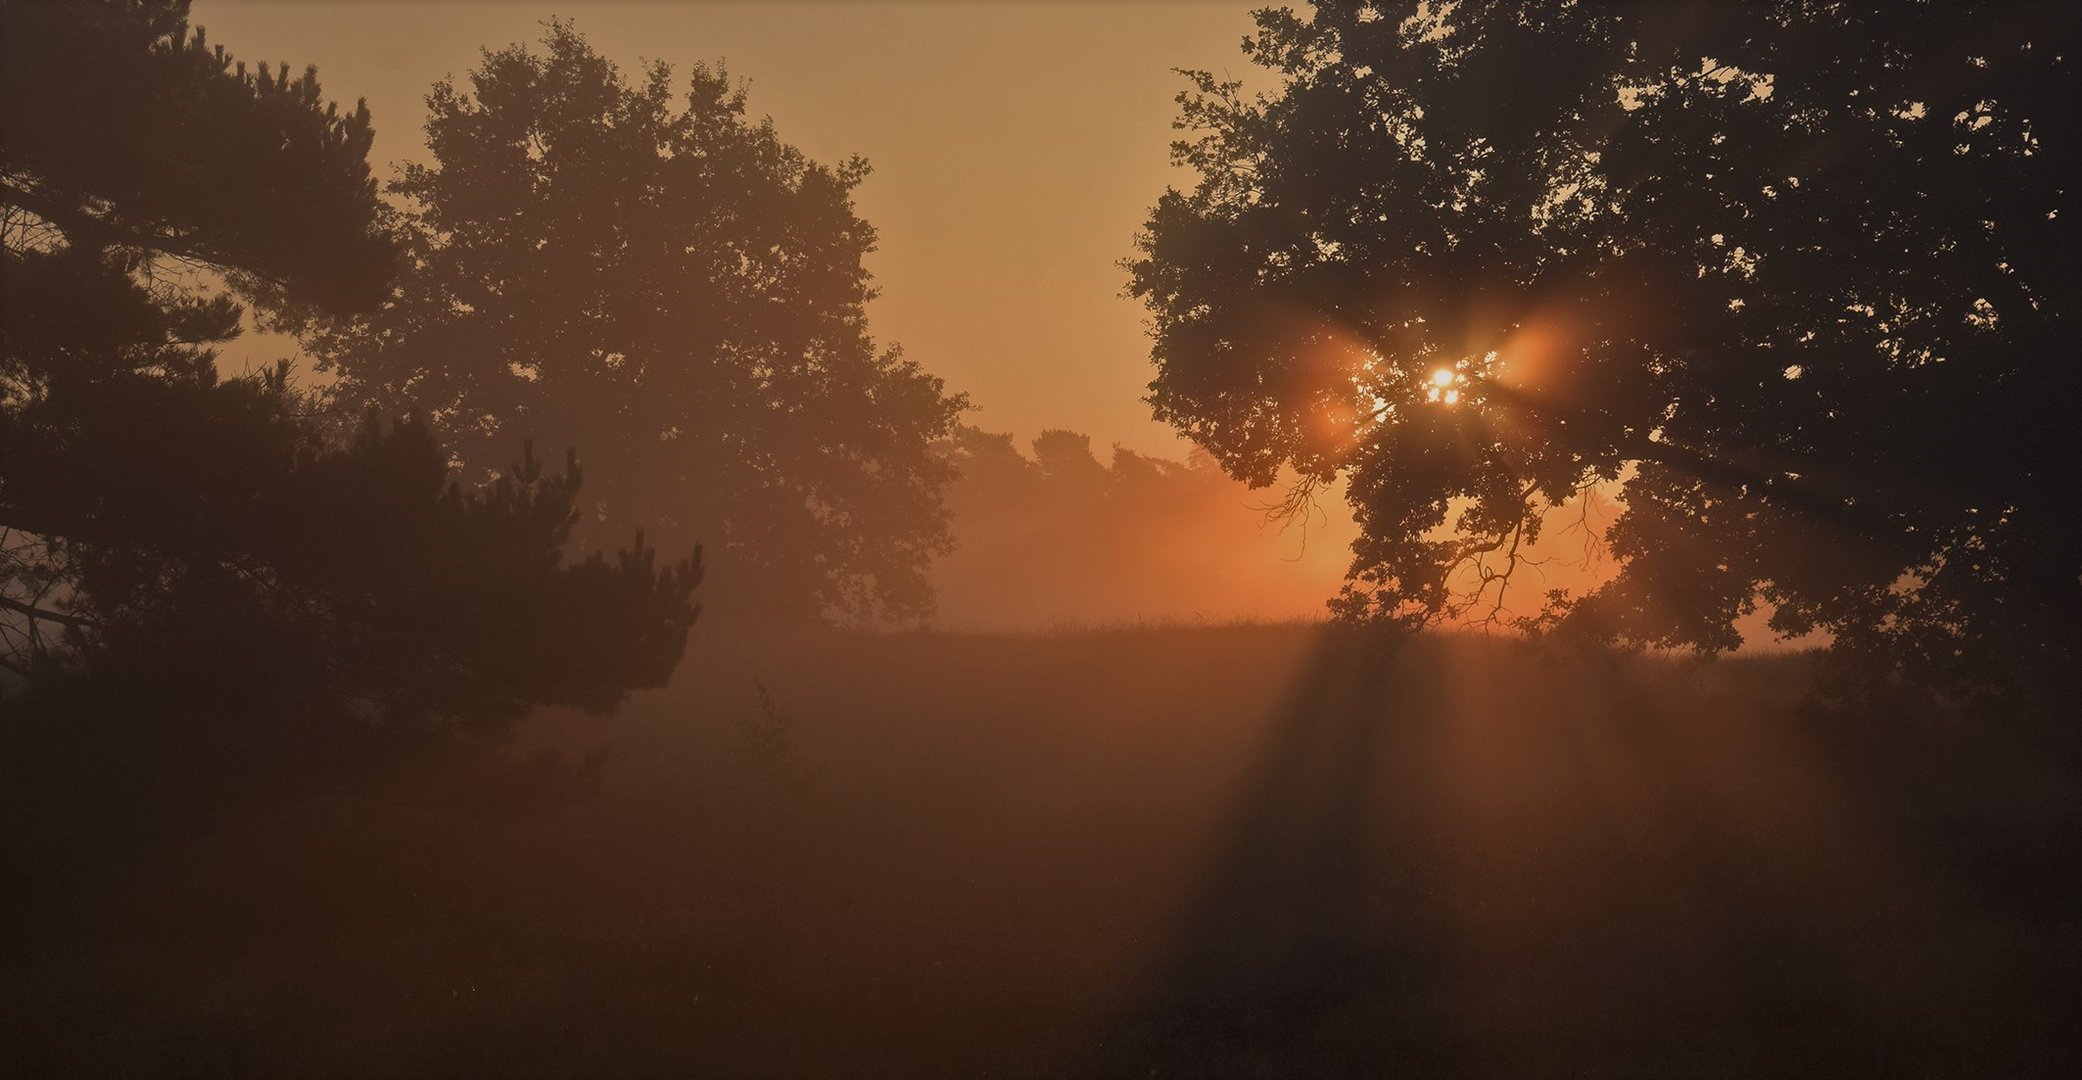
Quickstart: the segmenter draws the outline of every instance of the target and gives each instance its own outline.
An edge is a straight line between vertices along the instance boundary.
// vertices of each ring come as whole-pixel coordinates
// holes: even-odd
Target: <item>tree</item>
[[[214,268],[249,295],[338,306],[372,303],[387,284],[394,256],[387,238],[368,226],[378,204],[366,157],[374,133],[365,103],[346,116],[322,99],[314,68],[293,79],[286,65],[251,70],[187,28],[187,5],[169,0],[7,0],[4,86],[5,133],[0,193],[10,208],[11,243],[31,215],[77,243],[105,249],[154,252],[164,262]]]
[[[4,9],[8,120],[0,151],[6,301],[0,340],[0,663],[26,684],[30,706],[63,729],[103,724],[175,741],[238,731],[237,743],[324,757],[350,742],[407,745],[460,728],[495,729],[538,703],[607,710],[633,688],[660,685],[676,664],[694,611],[695,561],[659,565],[642,540],[618,556],[563,562],[580,478],[575,458],[551,475],[528,455],[497,483],[463,486],[450,477],[447,454],[423,425],[405,421],[338,432],[289,386],[287,366],[233,379],[218,376],[215,348],[241,331],[245,301],[304,320],[381,296],[391,261],[365,159],[371,136],[368,113],[322,105],[315,74],[250,73],[188,28],[183,0],[87,0],[66,4],[8,2]]]
[[[410,165],[391,189],[410,203],[397,225],[408,255],[404,278],[373,317],[313,343],[346,400],[390,408],[417,401],[467,464],[489,466],[517,433],[583,444],[601,475],[592,517],[612,528],[642,520],[668,541],[704,539],[712,556],[711,609],[812,617],[910,618],[930,610],[926,566],[950,545],[940,494],[953,473],[931,447],[950,432],[963,401],[893,349],[879,350],[867,334],[865,306],[873,294],[862,262],[876,235],[853,211],[850,193],[868,172],[858,158],[832,168],[813,162],[745,115],[745,99],[721,71],[695,66],[677,108],[670,69],[654,63],[629,82],[566,24],[551,23],[539,54],[520,46],[485,54],[466,91],[445,80],[428,96],[431,163]]]
[[[1132,290],[1153,312],[1154,409],[1240,476],[1266,483],[1287,462],[1315,489],[1342,475],[1363,529],[1338,613],[1408,627],[1505,607],[1547,513],[1593,485],[1615,489],[1625,507],[1607,535],[1618,572],[1586,596],[1549,595],[1533,621],[1637,643],[1721,651],[1737,644],[1736,619],[1766,604],[1777,632],[1828,631],[1837,654],[1962,692],[2016,687],[2074,670],[2082,659],[2082,551],[2074,506],[2073,363],[2076,15],[2056,4],[1325,2],[1306,14],[1264,10],[1245,52],[1281,82],[1269,95],[1191,72],[1175,154],[1200,180],[1156,203],[1129,266]]]

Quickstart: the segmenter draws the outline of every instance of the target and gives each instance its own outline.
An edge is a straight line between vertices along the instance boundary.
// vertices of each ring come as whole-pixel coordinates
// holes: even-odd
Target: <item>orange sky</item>
[[[838,2],[806,3],[422,3],[196,0],[192,19],[242,60],[316,64],[329,96],[368,99],[379,132],[371,159],[387,179],[392,161],[422,155],[423,96],[436,78],[473,69],[481,48],[537,39],[542,19],[568,16],[600,51],[629,69],[646,57],[684,65],[721,59],[751,84],[751,110],[773,118],[782,137],[823,162],[861,153],[876,170],[857,196],[860,212],[880,231],[881,249],[870,262],[883,294],[870,312],[873,331],[973,398],[970,424],[1027,437],[1054,426],[1088,433],[1095,442],[1178,458],[1187,450],[1140,402],[1150,375],[1140,307],[1119,295],[1126,276],[1117,267],[1146,211],[1174,175],[1167,161],[1179,66],[1247,74],[1237,45],[1251,27],[1246,0],[1150,3]]]

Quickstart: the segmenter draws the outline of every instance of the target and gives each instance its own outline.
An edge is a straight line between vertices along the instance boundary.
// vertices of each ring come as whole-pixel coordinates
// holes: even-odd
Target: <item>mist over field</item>
[[[1319,629],[1268,626],[1007,636],[930,634],[703,643],[674,684],[607,723],[545,718],[522,743],[610,749],[596,789],[564,806],[510,776],[409,774],[371,791],[294,800],[276,814],[163,845],[77,902],[23,913],[44,931],[8,964],[17,1062],[82,1076],[184,1070],[290,1074],[1059,1076],[1540,1073],[1559,1053],[1606,1071],[1806,1075],[2039,1071],[2069,1025],[2078,790],[2072,772],[2005,736],[1906,717],[1826,723],[1804,712],[1805,659],[1570,662],[1498,641],[1445,637],[1408,650],[1384,671],[1354,666]]]
[[[2082,530],[2074,479],[2078,8],[2059,3],[1910,0],[1313,0],[1255,11],[1227,0],[1142,4],[854,2],[397,5],[366,0],[0,0],[0,1077],[1925,1077],[2082,1076]]]

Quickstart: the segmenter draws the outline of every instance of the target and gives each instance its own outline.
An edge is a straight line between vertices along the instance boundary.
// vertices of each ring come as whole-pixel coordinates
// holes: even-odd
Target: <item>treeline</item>
[[[1347,564],[1354,527],[1341,502],[1333,498],[1283,519],[1273,492],[1256,490],[1228,476],[1203,452],[1172,461],[1116,446],[1102,463],[1086,435],[1060,429],[1043,432],[1022,450],[1013,437],[964,426],[947,447],[961,474],[947,494],[957,546],[932,571],[939,602],[936,625],[951,629],[1036,629],[1133,621],[1214,622],[1246,617],[1321,618]]]

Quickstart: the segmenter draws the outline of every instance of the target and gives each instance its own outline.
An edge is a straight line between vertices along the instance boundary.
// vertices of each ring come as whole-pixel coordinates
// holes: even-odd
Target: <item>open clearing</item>
[[[927,634],[720,642],[698,631],[677,683],[607,722],[552,719],[522,740],[610,748],[600,791],[564,809],[519,817],[492,783],[469,788],[460,810],[437,782],[307,800],[291,812],[155,849],[149,860],[80,867],[22,901],[0,983],[14,1062],[36,1074],[637,1076],[2021,1075],[2072,1067],[2082,794],[2071,766],[2006,734],[1883,717],[1853,721],[1804,711],[1806,659],[1770,656],[1714,664],[1548,657],[1504,641],[1423,639],[1381,671],[1367,671],[1307,625],[995,636]]]

